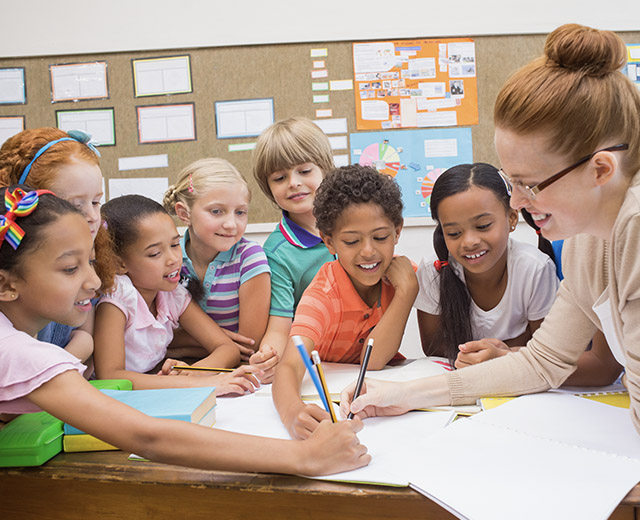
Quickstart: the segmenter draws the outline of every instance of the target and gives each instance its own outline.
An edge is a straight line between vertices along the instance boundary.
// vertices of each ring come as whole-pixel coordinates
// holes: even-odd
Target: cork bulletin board
[[[335,154],[345,160],[349,155],[348,135],[358,133],[355,104],[353,42],[317,42],[306,43],[206,48],[118,53],[0,59],[0,69],[24,69],[25,102],[0,104],[0,120],[18,121],[28,128],[57,125],[62,118],[73,121],[74,111],[90,112],[103,123],[112,125],[113,131],[100,147],[102,168],[108,193],[110,179],[139,178],[168,178],[168,184],[173,183],[178,172],[189,163],[202,157],[221,157],[227,159],[243,173],[252,187],[253,199],[250,214],[250,222],[273,222],[279,220],[279,211],[262,194],[252,178],[252,145],[256,140],[255,136],[217,138],[215,102],[239,100],[272,100],[273,118],[278,120],[294,116],[304,116],[311,119],[346,120],[346,126],[337,137]],[[493,142],[492,113],[495,96],[506,78],[518,68],[542,53],[545,35],[488,36],[458,35],[475,43],[478,124],[470,125],[474,161],[497,163]],[[96,82],[96,97],[53,102],[51,66],[106,63],[104,82]],[[181,58],[172,61],[173,67],[188,67],[189,85],[180,86],[179,81],[169,82],[165,91],[140,93],[134,74],[134,63],[152,63],[164,57]],[[170,117],[174,114],[192,126],[193,133],[185,132],[175,139],[168,137],[158,139],[149,134],[141,141],[139,129],[145,114],[154,117],[156,109]],[[167,155],[167,166],[130,170],[120,170],[119,159]],[[619,35],[628,43],[640,43],[640,32],[623,32]],[[106,81],[106,95],[100,90]],[[56,95],[64,97],[59,87]]]

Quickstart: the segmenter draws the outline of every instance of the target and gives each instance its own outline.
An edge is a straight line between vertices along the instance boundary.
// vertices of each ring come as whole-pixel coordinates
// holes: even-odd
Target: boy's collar
[[[322,242],[322,239],[306,230],[291,220],[288,215],[288,212],[283,211],[283,216],[279,224],[279,229],[287,241],[293,245],[300,248],[305,249],[313,247]]]

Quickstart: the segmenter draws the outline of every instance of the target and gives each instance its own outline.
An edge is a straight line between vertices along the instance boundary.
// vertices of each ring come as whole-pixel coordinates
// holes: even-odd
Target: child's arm
[[[455,367],[459,369],[468,366],[479,363],[517,351],[530,340],[534,332],[539,328],[544,319],[539,320],[529,321],[528,325],[525,331],[518,337],[506,340],[503,342],[494,338],[484,340],[468,342],[459,347],[460,351],[455,362]]]
[[[85,321],[82,325],[71,332],[69,341],[65,347],[65,350],[79,359],[84,363],[90,358],[93,353],[94,348],[93,335],[92,337],[94,324],[95,308],[89,312]]]
[[[46,382],[27,396],[32,402],[62,420],[128,452],[133,452],[154,461],[185,466],[232,471],[269,472],[317,475],[349,470],[368,464],[371,458],[354,434],[362,428],[362,421],[344,421],[338,424],[323,423],[308,441],[279,440],[238,434],[192,424],[184,421],[166,420],[153,418],[108,397],[90,385],[75,371],[67,371]],[[174,377],[166,379],[192,379]]]
[[[328,412],[315,404],[305,404],[300,397],[301,384],[306,370],[297,349],[291,340],[278,367],[273,385],[272,392],[274,403],[282,421],[292,437],[296,439],[305,439],[311,436],[321,421],[331,418]],[[314,347],[313,341],[305,337],[301,337],[308,352],[312,351]]]
[[[578,360],[576,371],[562,384],[570,386],[605,386],[614,383],[617,379],[622,371],[623,367],[617,362],[610,349],[604,335],[601,331],[597,331],[593,337],[591,349],[584,352]]]
[[[412,306],[418,293],[418,284],[414,269],[408,258],[403,256],[396,256],[392,261],[385,274],[386,280],[394,287],[395,291],[393,298],[384,314],[367,339],[371,338],[375,340],[368,367],[372,370],[380,370],[389,362],[398,351]],[[363,350],[361,356],[365,355]]]
[[[184,331],[194,339],[196,343],[202,346],[210,354],[193,365],[206,366],[221,367],[225,368],[237,366],[240,362],[240,352],[237,345],[231,341],[221,328],[201,309],[197,303],[192,300],[179,318],[179,322]]]
[[[124,334],[126,319],[122,311],[112,304],[106,302],[99,305],[96,311],[96,319],[94,329],[94,337],[95,347],[94,358],[96,374],[99,379],[127,379],[131,381],[135,389],[216,386],[218,395],[223,395],[227,393],[241,393],[254,390],[251,382],[241,374],[235,374],[193,377],[183,376],[167,376],[134,372],[126,369]]]
[[[270,315],[268,321],[267,329],[262,339],[261,346],[267,345],[275,349],[279,356],[282,357],[289,340],[289,334],[293,320],[292,318],[280,316]]]
[[[239,334],[256,340],[254,349],[256,351],[264,335],[269,317],[269,313],[271,294],[270,274],[266,272],[253,277],[249,280],[241,284],[239,290]]]
[[[417,310],[417,319],[421,341],[422,349],[426,357],[427,356],[432,356],[447,357],[446,353],[441,349],[434,349],[431,344],[436,333],[440,325],[440,316],[438,315],[430,314],[420,310]]]

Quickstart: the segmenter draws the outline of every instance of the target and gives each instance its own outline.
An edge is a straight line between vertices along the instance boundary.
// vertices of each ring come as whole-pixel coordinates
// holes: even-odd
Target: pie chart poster
[[[376,168],[379,172],[391,175],[399,185],[402,191],[404,206],[404,217],[423,217],[430,216],[429,204],[432,188],[435,181],[445,170],[458,164],[473,162],[471,128],[438,128],[419,130],[397,130],[357,133],[350,134],[351,162]]]

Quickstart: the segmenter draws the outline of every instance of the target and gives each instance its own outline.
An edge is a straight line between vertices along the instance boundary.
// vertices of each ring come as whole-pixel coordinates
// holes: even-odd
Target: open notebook
[[[589,519],[606,519],[628,492],[640,479],[640,437],[633,427],[628,410],[573,396],[548,392],[514,399],[498,407],[458,421],[431,436],[427,448],[414,452],[411,470],[404,474],[413,488],[434,500],[460,518],[479,520],[543,519],[547,520],[572,518]]]
[[[388,485],[393,486],[408,486],[409,482],[406,477],[406,465],[410,465],[413,458],[411,453],[418,450],[428,442],[429,435],[439,431],[452,421],[455,415],[453,411],[441,412],[411,412],[402,416],[366,419],[362,430],[358,434],[359,441],[365,445],[372,456],[372,462],[366,467],[351,471],[318,478],[326,480]],[[290,439],[289,434],[281,422],[272,401],[252,394],[238,399],[219,399],[217,417],[215,428],[240,433],[251,434],[283,439]]]

